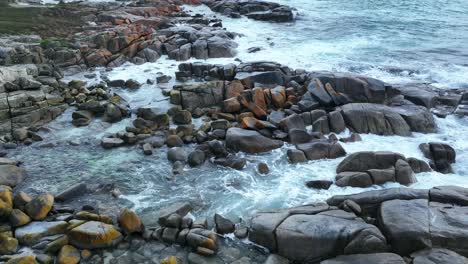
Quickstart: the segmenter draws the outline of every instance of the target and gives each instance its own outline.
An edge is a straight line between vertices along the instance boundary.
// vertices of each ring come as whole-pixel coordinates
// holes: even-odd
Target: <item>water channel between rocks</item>
[[[88,127],[76,128],[71,125],[71,114],[74,110],[70,109],[47,126],[51,132],[42,132],[46,141],[14,150],[11,157],[23,161],[29,176],[19,188],[34,193],[49,192],[56,193],[65,188],[79,182],[85,182],[92,186],[101,186],[93,194],[80,198],[80,203],[86,202],[95,205],[104,212],[125,205],[135,209],[150,221],[154,221],[151,216],[158,209],[176,201],[191,201],[195,207],[194,215],[211,217],[214,213],[220,213],[232,218],[242,217],[247,218],[257,210],[285,207],[321,201],[333,195],[361,192],[367,189],[333,186],[328,190],[313,190],[306,187],[305,182],[309,180],[333,180],[336,174],[334,169],[342,159],[311,161],[304,164],[290,165],[286,156],[287,145],[270,153],[255,155],[245,155],[248,161],[247,167],[241,171],[221,167],[208,163],[199,168],[188,169],[174,180],[167,180],[167,176],[171,174],[171,165],[166,159],[166,147],[156,150],[152,156],[144,156],[138,147],[123,147],[111,150],[103,150],[98,142],[106,132],[118,132],[131,124],[131,118],[112,125],[107,125],[96,119]],[[435,172],[416,174],[418,182],[410,188],[427,188],[443,185],[456,185],[468,188],[468,119],[451,116],[444,119],[436,118],[438,129],[437,134],[423,134],[413,133],[412,137],[362,135],[363,141],[343,144],[344,149],[349,153],[360,151],[392,151],[401,153],[407,157],[413,157],[426,160],[418,147],[420,143],[435,141],[448,143],[457,151],[457,161],[454,165],[455,173],[445,175]],[[103,69],[97,69],[94,73],[96,77],[89,79],[82,74],[67,76],[65,80],[81,79],[91,83],[99,81],[101,76],[105,75],[111,79],[127,79],[132,78],[143,83],[148,79],[154,79],[158,72],[172,76],[177,69],[177,63],[164,57],[157,62],[140,65],[127,64],[108,72]],[[130,103],[132,110],[142,106],[153,105],[166,109],[170,107],[160,88],[155,84],[146,84],[136,91],[118,91]],[[229,29],[246,35],[236,40],[240,43],[238,57],[244,60],[251,58],[270,59],[278,55],[266,56],[264,52],[257,55],[250,55],[245,52],[246,47],[256,44],[266,44],[252,39],[251,33],[242,30],[244,18],[237,22],[226,18],[225,26]],[[258,174],[255,166],[260,160],[269,165],[270,172],[267,176]],[[123,195],[118,198],[111,198],[106,188],[119,188]],[[419,76],[411,76],[407,79],[397,79],[393,75],[386,79],[384,75],[384,81],[415,81]],[[233,59],[210,59],[205,62],[222,64],[234,62]],[[397,182],[369,188],[374,189],[400,187]],[[248,21],[256,28],[265,26],[268,31],[272,27],[261,22]],[[282,54],[276,60],[287,65],[287,54]],[[71,146],[66,142],[78,139],[82,143],[78,146]],[[56,146],[52,148],[39,146],[52,141]],[[331,70],[317,62],[317,70]],[[208,12],[206,8],[190,8],[197,12]],[[290,66],[296,67],[301,61],[297,61]],[[309,70],[312,65],[302,65]],[[170,88],[173,82],[165,87]],[[279,40],[273,36],[273,41]],[[343,136],[350,133],[346,131]]]

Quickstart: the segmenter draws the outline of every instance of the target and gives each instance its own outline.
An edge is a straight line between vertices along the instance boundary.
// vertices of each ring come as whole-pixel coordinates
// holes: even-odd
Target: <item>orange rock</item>
[[[230,113],[237,112],[241,110],[241,105],[236,97],[232,97],[234,98],[230,98],[223,101],[223,107],[224,111]]]
[[[141,221],[134,211],[124,208],[120,213],[119,218],[118,216],[118,221],[122,229],[126,234],[139,233],[143,232],[144,231],[144,227]]]
[[[272,101],[275,107],[279,108],[283,108],[287,98],[285,88],[281,86],[279,86],[271,90]]]
[[[57,258],[57,264],[77,264],[80,262],[81,256],[79,250],[78,251],[75,247],[68,245],[64,245],[61,249]]]
[[[267,113],[261,108],[254,103],[249,101],[248,100],[246,96],[247,95],[243,95],[241,100],[241,104],[252,112],[254,113],[254,114],[257,118],[265,120],[267,117]]]
[[[261,108],[262,110],[266,111],[267,109],[267,105],[265,99],[264,93],[262,88],[257,87],[252,90],[253,92],[253,100],[254,104]]]
[[[26,203],[25,209],[26,213],[34,220],[41,220],[45,219],[52,208],[54,203],[54,198],[52,195],[48,194],[44,194],[39,196],[32,200],[27,204]]]
[[[239,96],[240,95],[241,95],[245,88],[241,82],[237,80],[235,80],[230,83],[225,92],[225,98],[227,99]]]
[[[100,222],[94,221],[89,221],[70,230],[68,234],[70,244],[71,244],[79,248],[88,249],[103,248],[113,246],[122,240],[122,235],[114,226]]]
[[[297,103],[297,99],[296,96],[290,95],[289,97],[288,95],[287,101],[293,103],[291,104],[296,104]]]
[[[254,117],[246,117],[242,119],[240,126],[242,128],[248,129],[259,130],[267,128],[271,128],[272,129],[277,128],[270,123],[265,121],[259,120]]]
[[[245,113],[241,113],[238,118],[239,121],[242,121],[244,118],[249,117],[254,117],[254,114],[251,112],[243,112]]]

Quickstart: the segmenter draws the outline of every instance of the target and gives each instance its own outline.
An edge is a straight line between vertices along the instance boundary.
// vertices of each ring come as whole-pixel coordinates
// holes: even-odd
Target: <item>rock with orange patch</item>
[[[241,110],[241,105],[237,98],[235,97],[231,98],[230,98],[223,101],[223,108],[225,112],[232,113],[237,112]]]
[[[281,86],[278,86],[270,91],[271,93],[272,101],[275,107],[279,108],[283,108],[287,98],[285,88]]]
[[[264,93],[262,88],[258,87],[257,87],[252,90],[253,92],[253,102],[259,107],[263,110],[266,111],[267,109],[267,102],[266,104]]]
[[[69,245],[64,245],[61,249],[57,258],[57,264],[77,264],[79,263],[81,258],[80,251],[74,247]]]
[[[253,112],[256,117],[260,119],[264,120],[267,118],[267,114],[266,111],[261,108],[255,104],[255,103],[248,100],[246,95],[245,95],[241,97],[241,104],[252,112]]]
[[[41,220],[45,219],[52,208],[54,203],[54,198],[52,195],[48,194],[43,194],[30,201],[30,202],[26,204],[25,209],[26,213],[34,220]]]
[[[184,263],[181,260],[174,256],[170,256],[166,258],[161,261],[161,264],[179,264]]]
[[[110,247],[115,245],[122,240],[122,235],[114,226],[100,222],[94,221],[90,221],[71,229],[68,235],[70,244],[71,244],[79,248],[88,249],[92,249]]]
[[[240,121],[242,121],[244,118],[249,117],[254,117],[254,114],[251,112],[246,112],[239,114],[238,119]]]
[[[237,80],[233,80],[227,88],[225,92],[225,98],[228,99],[241,95],[245,88],[241,82]]]
[[[276,127],[272,124],[270,122],[259,120],[254,117],[246,117],[244,118],[243,118],[240,124],[240,127],[246,129],[260,130],[263,129],[267,128],[272,129],[276,129]]]
[[[7,261],[6,264],[36,264],[38,263],[35,258],[35,256],[17,256],[19,257],[14,257]]]
[[[124,232],[124,233],[129,234],[136,233],[140,233],[144,231],[144,227],[141,221],[135,212],[126,208],[124,208],[120,213],[118,220],[120,226]]]

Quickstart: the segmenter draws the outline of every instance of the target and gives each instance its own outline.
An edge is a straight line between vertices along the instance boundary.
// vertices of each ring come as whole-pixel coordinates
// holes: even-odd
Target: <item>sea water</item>
[[[21,186],[24,190],[35,193],[47,191],[55,193],[75,183],[85,182],[93,186],[99,184],[112,184],[124,194],[118,198],[109,198],[111,194],[87,196],[83,199],[105,210],[111,203],[128,206],[140,212],[152,211],[178,201],[190,201],[196,208],[195,214],[211,216],[216,212],[232,217],[247,217],[257,210],[292,206],[322,201],[333,195],[353,193],[382,188],[401,187],[397,182],[364,189],[332,186],[329,190],[313,190],[306,187],[305,182],[311,180],[334,180],[336,167],[342,159],[312,161],[294,165],[287,163],[286,150],[294,146],[287,145],[270,153],[255,155],[242,155],[248,160],[247,167],[241,171],[221,167],[208,163],[199,168],[185,170],[184,174],[168,180],[171,175],[171,165],[166,158],[166,148],[157,149],[152,156],[144,156],[138,147],[125,147],[104,151],[98,144],[104,134],[122,130],[131,123],[130,118],[109,126],[96,119],[88,127],[76,128],[71,125],[71,114],[74,109],[70,109],[48,126],[51,132],[43,132],[46,142],[57,142],[57,147],[41,148],[41,143],[15,150],[12,156],[23,161],[29,176]],[[444,88],[468,87],[468,67],[466,60],[468,53],[468,7],[463,1],[420,0],[416,1],[386,1],[282,0],[277,2],[295,7],[297,11],[297,22],[280,24],[249,20],[245,18],[233,19],[214,14],[206,7],[185,7],[191,12],[221,17],[227,30],[243,34],[235,40],[239,43],[237,58],[243,61],[266,60],[274,61],[296,68],[351,72],[372,76],[391,83],[426,82]],[[445,175],[435,172],[417,174],[418,182],[409,188],[428,188],[440,185],[468,186],[468,118],[450,116],[435,119],[439,130],[433,134],[414,133],[411,137],[362,135],[363,141],[342,144],[348,153],[360,151],[391,151],[426,160],[419,149],[418,144],[435,141],[450,144],[458,153],[454,173]],[[173,77],[178,65],[164,56],[156,62],[140,65],[126,64],[109,72],[97,68],[95,79],[87,79],[81,74],[69,76],[65,79],[85,79],[90,83],[97,82],[105,75],[111,79],[135,79],[143,83],[159,74],[167,74]],[[138,91],[118,91],[129,103],[132,109],[152,104],[166,110],[170,105],[162,94],[162,89],[155,84],[144,84]],[[267,162],[271,172],[266,176],[258,174],[255,167],[258,162]],[[207,63],[233,63],[234,58],[226,59],[209,59]],[[67,142],[72,139],[78,139],[83,143],[79,146],[70,146]],[[246,51],[252,47],[262,47],[261,51],[252,54]],[[349,130],[338,136],[349,136]]]

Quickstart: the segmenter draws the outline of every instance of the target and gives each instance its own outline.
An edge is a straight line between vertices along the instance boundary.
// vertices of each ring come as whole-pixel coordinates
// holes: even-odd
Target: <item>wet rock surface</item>
[[[247,222],[226,204],[209,205],[210,193],[221,193],[235,201],[251,190],[243,178],[249,177],[260,193],[263,181],[271,180],[279,190],[271,194],[279,202],[282,183],[274,175],[283,162],[298,169],[305,164],[323,165],[323,160],[339,159],[335,181],[312,178],[305,183],[308,191],[323,194],[340,187],[366,187],[388,183],[410,185],[416,182],[414,174],[433,170],[444,173],[453,173],[456,156],[454,148],[444,143],[426,143],[419,147],[429,162],[392,152],[375,151],[347,153],[354,143],[363,140],[359,134],[411,136],[415,133],[434,133],[438,130],[433,114],[444,117],[454,113],[463,117],[468,100],[465,92],[456,90],[444,91],[428,85],[411,84],[391,85],[373,78],[348,73],[314,72],[291,68],[275,62],[261,61],[224,64],[191,61],[192,59],[229,58],[236,56],[238,35],[223,29],[222,20],[181,12],[181,4],[198,4],[198,1],[142,1],[125,5],[115,4],[77,5],[84,12],[86,25],[71,43],[64,44],[57,40],[43,41],[38,37],[10,38],[8,42],[0,41],[0,139],[6,156],[17,147],[17,155],[27,145],[45,149],[60,149],[74,147],[78,149],[66,168],[50,164],[35,164],[41,173],[27,177],[47,177],[48,166],[56,170],[64,169],[63,180],[68,183],[69,170],[84,171],[76,176],[81,182],[53,192],[56,196],[37,192],[44,186],[34,186],[31,197],[23,192],[26,175],[23,163],[0,157],[0,212],[0,262],[13,263],[270,263],[465,263],[468,252],[467,216],[468,191],[463,187],[445,186],[424,190],[405,188],[379,190],[349,195],[334,196],[323,203],[259,212],[262,208],[248,208],[255,216]],[[144,82],[133,76],[110,80],[102,70],[85,76],[92,84],[77,80],[64,83],[62,70],[78,71],[93,67],[105,67],[109,71],[128,62],[138,65],[159,60],[162,56],[173,61],[188,61],[179,64],[174,78],[161,71]],[[267,1],[201,1],[215,11],[231,17],[245,16],[251,19],[273,22],[290,22],[294,20],[293,9]],[[75,131],[87,131],[92,137],[68,139],[66,148],[61,142],[51,142],[44,125],[64,113]],[[130,95],[140,93],[155,83],[165,98],[148,106],[134,101]],[[240,171],[237,176],[211,182],[198,191],[205,167],[225,172]],[[103,151],[114,157],[112,173],[89,172],[89,160],[96,164],[107,163],[107,159],[100,160]],[[160,192],[163,198],[155,200],[140,186],[152,184],[150,194]],[[151,206],[139,213],[127,208],[141,204]],[[271,251],[270,255],[254,245],[243,243],[245,238]],[[226,211],[207,216],[205,212],[224,206]],[[128,167],[132,167],[132,179],[115,177],[115,172],[129,176]],[[272,151],[276,157],[273,162],[264,162],[266,155]],[[284,173],[295,178],[295,171],[288,168]],[[160,107],[164,101],[170,102],[170,108]],[[103,125],[99,131],[92,129],[97,124]],[[180,182],[192,188],[180,189]],[[142,155],[135,159],[134,149]],[[254,47],[251,52],[263,49]]]
[[[235,18],[239,17],[242,15],[244,15],[251,19],[274,22],[290,22],[294,20],[294,16],[293,11],[290,7],[271,2],[250,0],[248,1],[241,1],[237,0],[233,1],[219,0],[206,0],[201,2],[205,3],[212,10],[221,14]]]

